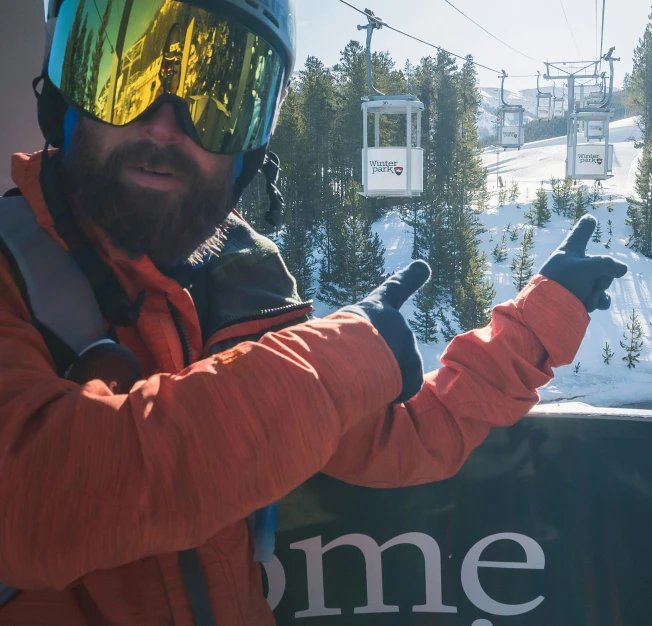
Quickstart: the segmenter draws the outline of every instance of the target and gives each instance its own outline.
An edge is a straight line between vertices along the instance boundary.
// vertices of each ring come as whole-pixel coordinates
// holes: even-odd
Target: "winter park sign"
[[[370,161],[369,165],[371,169],[372,175],[383,173],[393,173],[400,176],[404,172],[404,167],[399,165],[398,161]]]
[[[366,171],[366,186],[369,190],[377,192],[386,192],[390,195],[397,195],[408,190],[408,172],[411,172],[411,189],[417,191],[423,191],[423,151],[419,148],[412,148],[410,157],[412,166],[410,171],[408,165],[408,148],[388,148],[368,148],[367,157],[362,164]]]
[[[511,429],[495,429],[453,479],[404,489],[372,489],[348,485],[320,474],[287,497],[281,504],[275,561],[265,567],[269,600],[280,626],[302,623],[318,626],[609,626],[638,626],[649,622],[647,599],[652,583],[652,542],[646,541],[652,521],[652,469],[648,456],[652,441],[652,424],[640,420],[559,416],[526,419]]]

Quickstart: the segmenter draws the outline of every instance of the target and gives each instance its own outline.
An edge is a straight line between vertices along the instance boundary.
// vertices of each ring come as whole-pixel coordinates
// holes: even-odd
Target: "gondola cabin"
[[[424,104],[413,95],[396,96],[368,97],[362,100],[363,126],[363,146],[362,155],[363,189],[362,194],[366,197],[419,197],[423,192],[423,151],[421,145],[421,120]],[[400,116],[405,124],[406,134],[406,144],[386,146],[381,145],[381,127],[384,116]],[[373,119],[373,133],[369,128],[370,119]],[[371,134],[374,138],[373,145],[370,144]]]

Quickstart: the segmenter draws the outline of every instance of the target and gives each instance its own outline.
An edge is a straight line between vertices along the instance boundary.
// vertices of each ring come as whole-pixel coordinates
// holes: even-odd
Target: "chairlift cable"
[[[446,53],[460,60],[467,61],[467,57],[462,56],[449,51],[441,47],[393,27],[385,22],[382,22],[382,26],[397,33],[414,40],[425,45]],[[360,13],[369,19],[373,19],[365,12],[351,4],[346,0],[338,0],[342,3]],[[472,60],[473,65],[477,66],[497,74],[502,74],[502,70],[497,70]]]
[[[467,15],[457,7],[448,0],[444,0],[445,2],[467,19],[477,26],[486,33],[496,40],[512,50],[513,51],[522,56],[539,63],[544,63],[539,59],[534,58],[518,50],[505,42],[490,32],[489,31]]]
[[[563,0],[559,0],[568,28],[575,46],[578,53],[581,57],[581,53],[578,46],[573,32],[568,19],[567,16],[563,2]]]
[[[602,13],[602,22],[600,42],[600,54],[599,58],[600,60],[600,72],[601,74],[602,62],[603,52],[604,32],[605,18],[606,0],[603,0]]]
[[[115,48],[112,43],[108,36],[108,35],[105,30],[103,34],[109,44],[111,52],[113,55],[115,52]],[[99,19],[100,25],[102,24],[102,17],[100,14],[98,7],[96,3],[96,0],[92,0],[95,7],[95,9]]]
[[[595,6],[595,54],[597,58],[598,50],[598,0],[595,0],[594,4]]]

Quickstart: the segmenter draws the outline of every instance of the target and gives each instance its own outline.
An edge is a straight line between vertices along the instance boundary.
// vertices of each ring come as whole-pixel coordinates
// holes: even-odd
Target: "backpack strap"
[[[32,315],[34,324],[41,333],[53,357],[59,374],[63,375],[70,364],[88,346],[106,338],[105,324],[92,288],[87,278],[71,255],[46,232],[37,222],[30,206],[22,196],[0,197],[0,251],[6,256],[17,284]]]
[[[90,283],[71,255],[39,226],[31,208],[22,195],[11,194],[0,198],[0,251],[9,263],[14,279],[33,317],[32,322],[41,334],[54,361],[58,373],[61,377],[79,354],[90,345],[106,338],[105,324]],[[4,606],[20,592],[0,583],[0,607]]]

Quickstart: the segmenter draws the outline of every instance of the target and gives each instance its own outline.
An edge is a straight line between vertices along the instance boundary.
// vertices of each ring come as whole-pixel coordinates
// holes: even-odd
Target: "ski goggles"
[[[177,0],[64,0],[58,16],[48,66],[48,77],[69,103],[86,115],[111,125],[122,126],[144,117],[166,101],[175,104],[177,120],[184,131],[205,150],[221,154],[241,153],[265,146],[271,137],[285,82],[285,61],[269,43],[234,20]]]

